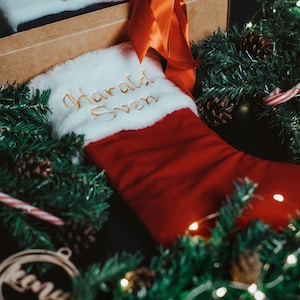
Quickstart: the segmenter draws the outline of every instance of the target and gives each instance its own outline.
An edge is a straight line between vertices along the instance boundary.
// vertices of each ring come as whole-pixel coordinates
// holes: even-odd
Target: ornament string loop
[[[200,63],[194,59],[191,52],[185,3],[181,0],[166,1],[156,0],[136,0],[134,2],[129,27],[129,35],[138,57],[141,62],[149,49],[153,47],[160,55],[166,59],[167,63],[165,73],[167,78],[172,81],[186,93],[191,96],[194,87],[195,79],[195,67]]]
[[[263,101],[266,106],[275,106],[282,103],[286,102],[289,100],[293,98],[299,93],[300,89],[300,82],[290,89],[290,90],[283,92],[282,93],[280,88],[277,88],[270,93]]]

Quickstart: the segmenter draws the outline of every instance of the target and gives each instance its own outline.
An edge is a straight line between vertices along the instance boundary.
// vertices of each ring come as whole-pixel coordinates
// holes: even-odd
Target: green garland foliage
[[[95,166],[89,165],[83,163],[79,164],[78,160],[84,158],[83,147],[83,137],[71,134],[59,139],[53,136],[47,120],[47,114],[50,113],[47,107],[47,103],[50,91],[37,92],[32,96],[26,84],[20,85],[4,83],[0,90],[0,142],[0,191],[10,196],[23,201],[60,218],[64,220],[75,219],[88,221],[96,230],[100,230],[108,215],[108,204],[106,200],[110,196],[112,191],[107,185],[104,172],[99,172]],[[53,226],[42,220],[36,218],[21,210],[0,203],[0,223],[2,228],[6,228],[19,244],[21,249],[36,248],[55,249],[53,236],[49,232],[53,232]],[[24,178],[24,172],[17,170],[17,161],[26,160],[27,155],[38,162],[47,162],[50,169],[48,174],[32,174]]]
[[[99,299],[99,293],[106,294],[109,299],[179,299],[186,300],[203,299],[207,300],[220,299],[253,299],[277,300],[285,299],[294,300],[299,298],[300,258],[300,217],[290,221],[289,225],[280,232],[271,229],[269,225],[259,220],[253,220],[246,228],[241,228],[235,220],[241,215],[243,210],[255,197],[255,192],[257,185],[246,179],[235,183],[235,191],[224,203],[219,212],[218,220],[210,238],[206,240],[199,236],[186,235],[179,237],[177,241],[168,247],[158,249],[158,254],[153,257],[147,268],[152,271],[155,275],[151,285],[147,285],[147,278],[143,277],[122,284],[127,274],[133,270],[138,274],[138,268],[146,268],[141,262],[141,257],[127,256],[124,260],[117,256],[110,259],[105,265],[93,264],[74,279],[74,295],[76,300],[87,299],[91,300]],[[233,281],[231,272],[232,264],[246,251],[252,254],[258,253],[261,264],[261,274],[254,284]],[[251,274],[256,266],[251,265],[244,272]]]
[[[299,31],[300,27],[299,8],[296,0],[285,1],[277,0],[258,0],[262,8],[258,18],[252,20],[252,23],[245,24],[244,28],[240,29],[234,27],[225,32],[217,31],[206,39],[197,43],[192,44],[193,55],[203,62],[198,70],[202,92],[196,99],[196,103],[204,102],[217,102],[223,99],[227,99],[227,105],[241,103],[250,101],[256,112],[257,120],[263,119],[269,126],[270,130],[279,132],[282,144],[287,144],[287,161],[298,163],[300,159],[300,143],[299,132],[300,128],[299,97],[295,97],[287,102],[271,107],[265,106],[262,100],[276,88],[286,91],[300,82],[300,70],[299,65],[300,51],[299,47],[300,41]],[[257,32],[264,40],[272,43],[272,53],[267,53],[264,59],[258,59],[252,55],[253,45],[248,45],[249,49],[247,47],[241,48],[241,40],[250,32]],[[256,44],[255,48],[259,47],[264,45]]]
[[[123,253],[121,254],[116,254],[112,257],[106,260],[103,264],[99,263],[95,263],[87,267],[86,269],[73,279],[73,288],[74,294],[76,299],[89,300],[93,300],[98,298],[99,293],[102,293],[102,295],[109,294],[115,284],[121,277],[126,271],[131,270],[137,267],[143,260],[142,256],[138,253],[134,254]]]

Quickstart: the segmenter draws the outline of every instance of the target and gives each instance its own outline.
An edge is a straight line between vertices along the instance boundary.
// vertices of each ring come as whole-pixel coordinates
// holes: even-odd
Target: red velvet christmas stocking
[[[85,134],[85,153],[99,168],[104,169],[112,185],[136,213],[158,243],[166,244],[185,232],[191,223],[217,211],[227,195],[233,192],[232,182],[239,178],[247,177],[260,185],[256,192],[260,196],[260,200],[253,202],[252,213],[246,216],[245,220],[259,217],[276,227],[287,224],[289,216],[295,216],[296,209],[300,208],[299,186],[300,176],[300,165],[272,162],[256,158],[236,150],[222,140],[198,118],[193,100],[166,79],[159,63],[155,58],[148,56],[140,63],[129,42],[111,48],[90,53],[56,67],[51,71],[32,80],[31,84],[32,88],[45,89],[51,88],[52,92],[49,103],[52,114],[48,116],[56,133],[61,136],[72,131]],[[273,194],[280,194],[284,196],[285,201],[277,202],[273,200]]]

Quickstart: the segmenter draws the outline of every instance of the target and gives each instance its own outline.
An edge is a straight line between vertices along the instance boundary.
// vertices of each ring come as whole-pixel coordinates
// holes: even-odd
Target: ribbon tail
[[[186,13],[186,9],[185,5],[183,1],[176,1],[174,8],[174,13],[172,17],[172,24],[170,28],[169,39],[169,56],[167,57],[167,61],[166,76],[171,80],[178,86],[187,94],[191,96],[193,91],[195,82],[196,74],[195,68],[199,63],[198,61],[194,60],[191,52],[187,18]]]
[[[159,44],[162,39],[159,27],[156,21],[150,6],[147,0],[135,0],[134,3],[129,25],[129,36],[135,50],[141,63],[147,52],[151,47],[157,50],[160,48]]]
[[[129,28],[129,35],[134,48],[140,61],[142,60],[150,48],[154,49],[167,61],[165,73],[167,78],[172,81],[187,94],[192,96],[196,76],[195,72],[195,68],[198,62],[193,59],[190,44],[188,29],[188,25],[186,13],[186,9],[184,1],[179,0],[164,2],[162,6],[161,0],[146,0],[135,0],[132,12]]]

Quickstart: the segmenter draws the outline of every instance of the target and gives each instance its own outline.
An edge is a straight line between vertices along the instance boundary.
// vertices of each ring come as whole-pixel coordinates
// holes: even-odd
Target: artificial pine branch
[[[235,190],[231,197],[227,196],[225,203],[221,207],[219,212],[218,219],[215,226],[212,230],[213,241],[221,244],[225,241],[229,234],[233,232],[233,228],[235,227],[235,221],[237,217],[241,215],[242,212],[245,207],[254,197],[254,192],[258,185],[247,178],[243,180],[239,180],[238,182],[234,182]]]
[[[178,238],[177,242],[164,249],[160,248],[159,254],[152,258],[149,268],[154,271],[155,277],[151,287],[142,289],[135,292],[124,290],[120,285],[116,285],[113,299],[182,299],[186,300],[199,299],[218,299],[223,297],[227,299],[259,299],[273,300],[290,299],[298,299],[299,291],[298,283],[300,276],[299,260],[292,264],[288,263],[291,254],[300,259],[300,217],[292,221],[280,231],[276,231],[261,220],[252,220],[246,228],[241,228],[233,221],[229,223],[222,221],[212,230],[216,233],[206,240],[198,236],[192,236],[186,235]],[[241,217],[243,208],[252,198],[257,185],[248,180],[235,182],[235,191],[219,211],[219,215],[229,213],[232,218]],[[244,273],[244,278],[255,278],[257,284],[252,286],[253,290],[249,289],[250,283],[236,282],[232,280],[230,269],[231,263],[237,259],[242,252],[257,258],[255,265],[249,267],[243,272],[255,272],[252,274]],[[223,293],[223,296],[217,296]]]
[[[5,82],[0,89],[0,109],[1,115],[5,116],[4,122],[10,125],[14,125],[20,123],[24,123],[28,125],[27,120],[29,120],[35,124],[47,124],[47,120],[45,116],[49,111],[46,105],[49,97],[50,91],[42,91],[44,92],[36,91],[36,95],[30,96],[30,90],[26,84],[17,85],[16,83],[12,84]],[[19,117],[22,115],[22,118]]]
[[[211,231],[212,238],[209,239],[207,243],[208,247],[210,247],[212,252],[216,252],[216,257],[218,257],[214,263],[221,264],[225,270],[229,269],[232,258],[232,242],[230,238],[232,235],[237,233],[240,229],[235,223],[237,218],[241,216],[243,211],[248,204],[255,198],[254,192],[257,188],[257,184],[252,182],[247,178],[243,179],[239,179],[238,181],[234,182],[235,190],[230,197],[228,196],[221,207],[219,211],[217,220],[214,227]]]
[[[112,257],[108,259],[102,264],[95,263],[89,266],[76,277],[75,277],[73,281],[73,285],[74,295],[76,300],[93,300],[97,296],[99,292],[111,293],[115,287],[114,282],[128,271],[133,269],[139,264],[140,264],[143,258],[139,253],[133,254],[124,253],[120,254],[116,254]]]
[[[238,232],[236,233],[234,241],[232,242],[232,246],[230,254],[231,260],[235,260],[240,254],[246,250],[250,250],[252,252],[256,251],[262,247],[265,244],[271,241],[274,236],[277,236],[278,233],[270,229],[269,225],[265,223],[258,219],[256,220],[252,220],[247,226],[243,228],[239,228]]]
[[[178,238],[176,242],[165,249],[161,248],[159,254],[152,258],[149,268],[154,271],[156,276],[152,286],[148,291],[142,290],[136,294],[130,294],[119,291],[115,299],[136,299],[140,298],[151,299],[184,299],[190,292],[193,287],[200,285],[205,285],[209,282],[229,280],[229,261],[231,245],[229,237],[236,233],[237,229],[234,219],[240,215],[243,208],[251,201],[256,185],[247,179],[235,182],[235,192],[229,197],[222,207],[219,213],[221,219],[213,231],[214,233],[210,239],[206,241],[200,236],[193,236],[186,235]],[[226,219],[234,218],[229,224],[226,220],[225,213],[229,213]]]
[[[21,250],[22,249],[32,248],[35,249],[43,249],[56,250],[53,244],[51,241],[51,237],[47,231],[48,227],[44,224],[35,220],[27,214],[21,212],[17,212],[16,209],[9,207],[2,207],[0,212],[1,220],[1,224],[5,224],[7,231],[11,233],[11,235],[18,239],[16,239]]]
[[[5,112],[4,117],[0,121],[0,162],[1,166],[0,175],[0,191],[25,202],[65,220],[72,218],[90,222],[96,230],[100,230],[108,214],[108,205],[106,201],[112,192],[106,181],[105,173],[100,171],[93,165],[89,165],[84,161],[83,144],[83,137],[72,133],[60,139],[55,137],[48,122],[48,111],[47,102],[50,91],[31,93],[26,85],[10,85],[5,83],[0,90],[0,111]],[[0,202],[0,224],[7,229],[19,243],[21,249],[40,246],[47,249],[54,247],[55,233],[46,222],[27,215],[22,211],[14,208],[8,208]],[[43,176],[22,176],[16,167],[21,159],[27,158],[29,154],[51,164],[51,174]]]
[[[192,50],[195,57],[204,63],[198,68],[202,93],[194,100],[201,106],[207,106],[206,102],[212,102],[216,99],[227,99],[229,104],[237,105],[241,102],[250,101],[250,105],[255,108],[257,120],[263,117],[274,135],[280,134],[280,141],[286,148],[285,155],[282,160],[299,164],[300,143],[299,130],[299,97],[295,97],[287,103],[280,104],[275,109],[262,105],[263,101],[276,87],[284,91],[288,90],[300,82],[300,74],[299,63],[300,51],[299,47],[300,41],[299,31],[300,25],[297,2],[296,0],[287,1],[271,0],[258,0],[262,7],[262,11],[259,18],[241,29],[235,27],[229,28],[227,32],[217,31],[203,41],[192,44]],[[263,56],[264,59],[253,57],[253,45],[247,52],[247,43],[241,48],[241,37],[244,41],[246,36],[255,36],[254,33],[269,44],[272,43],[273,49],[268,49],[268,55]],[[261,42],[254,47],[266,45]]]
[[[154,282],[152,287],[147,294],[148,299],[157,299],[161,297],[161,299],[175,299],[181,294],[185,292],[193,280],[199,274],[204,273],[209,275],[212,270],[213,264],[209,263],[213,261],[212,252],[207,251],[206,246],[202,238],[198,237],[192,237],[187,235],[178,238],[177,242],[166,249],[160,249],[159,256],[153,258],[150,264],[150,269],[154,270],[156,275],[156,279]]]
[[[259,105],[256,106],[257,119],[267,121],[269,120],[270,128],[269,132],[271,133],[277,130],[278,132],[278,137],[283,145],[285,145],[286,151],[286,160],[293,163],[300,163],[300,101],[296,98],[295,98],[285,103],[283,103],[274,107]]]
[[[201,82],[202,86],[202,92],[196,100],[196,103],[200,101],[208,101],[215,98],[222,99],[227,98],[229,103],[237,104],[245,99],[249,95],[265,96],[268,91],[266,86],[266,82],[270,84],[269,92],[276,87],[279,80],[276,74],[272,69],[272,66],[265,61],[259,61],[241,53],[238,48],[238,42],[240,37],[243,33],[239,32],[237,27],[224,33],[219,30],[211,35],[207,39],[192,46],[196,57],[204,62],[199,68],[199,72],[206,74]]]

